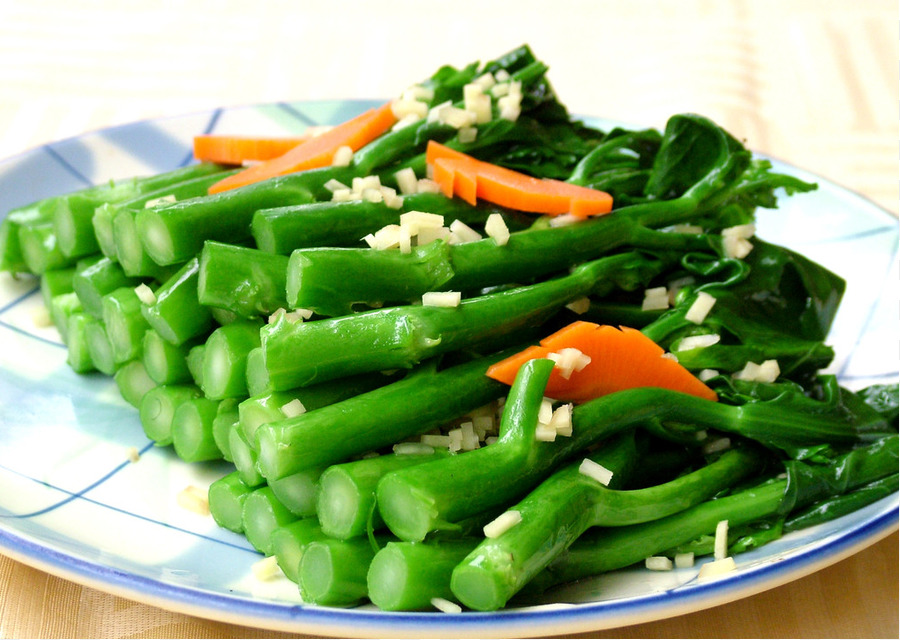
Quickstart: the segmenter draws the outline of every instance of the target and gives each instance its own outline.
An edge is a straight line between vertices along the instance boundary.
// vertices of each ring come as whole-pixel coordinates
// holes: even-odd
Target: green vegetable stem
[[[581,464],[575,463],[555,473],[511,509],[521,517],[520,522],[498,536],[485,539],[454,569],[451,583],[454,594],[464,605],[477,610],[496,610],[505,606],[511,597],[591,526],[614,527],[652,521],[678,512],[706,500],[760,469],[761,455],[739,447],[727,452],[708,465],[664,484],[631,491],[608,488],[599,481],[583,473]],[[610,463],[607,447],[602,447],[600,452],[586,459],[614,472],[613,479],[618,473],[615,462]]]
[[[294,417],[262,425],[256,431],[259,467],[264,477],[273,480],[309,468],[335,464],[429,431],[456,419],[498,398],[505,393],[506,386],[485,376],[488,366],[513,352],[505,351],[434,371],[435,363],[430,362],[422,365],[402,379],[370,391]]]

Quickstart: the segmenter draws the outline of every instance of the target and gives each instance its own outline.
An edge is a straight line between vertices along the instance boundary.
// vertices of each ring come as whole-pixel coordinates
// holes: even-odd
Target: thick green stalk
[[[117,262],[105,257],[86,262],[73,276],[73,288],[81,301],[84,311],[100,319],[103,314],[102,297],[122,287],[135,287],[144,281],[139,278],[128,276]]]
[[[237,427],[239,423],[239,418],[238,407],[241,401],[241,398],[227,398],[220,401],[216,416],[213,422],[213,438],[224,459],[229,462],[233,462],[230,446],[230,434],[232,429]]]
[[[51,308],[52,300],[55,296],[73,292],[74,290],[73,279],[75,271],[74,267],[60,269],[47,271],[40,276],[40,286],[43,303],[48,310]]]
[[[260,472],[258,461],[258,453],[244,435],[238,423],[233,423],[229,431],[227,447],[233,462],[242,480],[249,486],[258,487],[265,484],[266,480]]]
[[[205,357],[206,343],[200,343],[190,348],[186,360],[187,365],[193,381],[198,387],[202,386],[203,370],[203,365]]]
[[[59,198],[53,216],[54,229],[61,250],[66,256],[75,257],[97,253],[100,249],[93,225],[93,217],[97,208],[105,204],[115,204],[128,202],[145,194],[151,194],[191,179],[221,172],[225,167],[209,163],[200,163],[183,167],[170,171],[143,177],[137,177],[111,181]]]
[[[448,290],[467,291],[514,282],[524,282],[560,272],[584,261],[597,259],[617,248],[657,249],[682,253],[694,250],[708,250],[717,241],[703,235],[656,231],[644,227],[637,219],[616,213],[599,218],[561,227],[542,226],[511,234],[507,244],[500,246],[491,238],[436,248],[427,246],[405,253],[395,250],[373,250],[366,248],[320,249],[301,249],[293,252],[288,270],[288,300],[292,306],[313,309],[325,315],[340,315],[356,304],[415,300],[428,291]]]
[[[314,201],[321,193],[325,182],[331,178],[342,180],[353,174],[347,167],[329,167],[324,170],[307,171],[281,176],[246,186],[215,194],[143,209],[137,213],[136,222],[144,248],[154,261],[163,266],[188,260],[201,252],[205,240],[237,243],[250,239],[250,226],[256,210]]]
[[[667,517],[645,523],[622,527],[604,528],[588,533],[557,558],[542,572],[535,577],[526,589],[528,593],[539,592],[549,587],[628,566],[704,535],[713,535],[719,522],[727,519],[730,529],[774,514],[781,502],[786,484],[784,480],[777,480],[733,495],[709,501]]]
[[[466,414],[502,396],[507,388],[484,374],[489,366],[512,352],[506,351],[434,372],[430,363],[411,373],[402,380],[295,417],[259,426],[256,433],[260,469],[266,478],[277,479],[304,469],[335,464],[428,431]]]
[[[113,241],[115,245],[115,258],[127,275],[138,277],[151,277],[158,280],[164,281],[178,265],[161,266],[152,260],[143,248],[136,224],[137,210],[124,208],[117,211],[112,220]]]
[[[661,485],[632,491],[608,488],[581,472],[579,462],[554,473],[511,509],[521,515],[521,521],[497,537],[484,539],[454,570],[451,585],[458,599],[472,609],[487,611],[500,609],[529,581],[591,526],[621,526],[659,519],[700,503],[757,471],[761,463],[758,453],[737,448],[725,453],[716,461],[698,470]],[[605,448],[588,458],[619,475],[617,460],[611,459]]]
[[[21,227],[43,223],[52,223],[52,217],[56,202],[61,196],[55,196],[10,210],[0,223],[0,270],[15,273],[30,272],[23,252],[19,232]]]
[[[806,403],[797,407],[759,402],[738,406],[705,400],[681,393],[657,388],[638,388],[613,393],[577,406],[573,412],[573,436],[533,445],[533,433],[503,437],[495,444],[451,459],[396,472],[385,477],[378,489],[378,506],[389,528],[401,539],[420,540],[430,531],[444,527],[457,520],[489,507],[492,500],[520,495],[535,485],[554,468],[594,443],[624,430],[653,421],[671,425],[682,425],[690,432],[711,429],[736,434],[776,446],[817,446],[822,443],[845,444],[872,437],[868,423],[859,424],[857,419],[842,407],[813,407]],[[474,488],[487,483],[492,484],[492,491],[473,498]]]
[[[367,571],[376,551],[369,538],[355,538],[351,540],[340,540],[327,538],[311,542],[304,547],[299,567],[298,582],[301,596],[305,602],[326,606],[349,606],[360,602],[367,597]]]
[[[272,549],[279,567],[288,579],[295,583],[299,582],[299,567],[303,552],[308,544],[328,537],[322,533],[316,518],[309,517],[284,525],[271,533]]]
[[[197,462],[222,459],[222,454],[215,442],[213,435],[213,423],[218,412],[219,401],[203,397],[199,397],[186,401],[178,406],[173,417],[172,426],[172,441],[175,452],[184,462]]]
[[[404,304],[418,298],[425,292],[442,290],[442,285],[453,276],[448,257],[451,247],[440,240],[412,249],[408,254],[399,251],[324,247],[298,250],[292,253],[286,268],[286,304],[293,308],[308,309],[325,316],[338,316],[350,313],[356,305]]]
[[[156,330],[148,328],[144,334],[142,344],[142,358],[149,377],[159,384],[178,384],[191,381],[192,377],[187,365],[187,356],[194,343],[192,342],[176,345],[164,339]]]
[[[121,366],[114,374],[114,379],[121,395],[132,407],[139,408],[144,395],[158,385],[154,380],[150,378],[141,360],[135,359]]]
[[[116,363],[121,363],[141,357],[142,353],[144,335],[149,326],[141,311],[142,306],[140,298],[133,287],[121,287],[103,296],[101,303],[102,309],[102,318],[112,350],[113,357]]]
[[[103,321],[91,316],[91,321],[85,324],[84,329],[89,354],[92,361],[97,370],[112,377],[118,368],[120,363],[117,362]]]
[[[52,221],[45,219],[39,219],[21,223],[16,226],[18,238],[17,242],[25,265],[24,271],[39,275],[46,271],[69,267],[75,264],[79,258],[65,256],[59,247]]]
[[[236,470],[215,481],[209,486],[208,497],[210,513],[217,524],[222,527],[237,533],[243,533],[242,516],[243,504],[247,496],[252,492],[253,488],[245,484]]]
[[[289,406],[289,410],[300,411],[295,402],[302,404],[302,412],[308,412],[378,388],[396,380],[397,376],[388,375],[381,373],[372,373],[280,392],[270,391],[255,395],[240,403],[239,412],[241,428],[249,442],[255,442],[255,433],[260,425],[283,420],[288,417],[284,407]]]
[[[287,257],[269,253],[256,249],[215,242],[207,240],[199,257],[198,298],[201,304],[229,310],[244,318],[265,317],[280,309],[287,309],[286,290]]]
[[[538,593],[552,586],[628,566],[653,555],[668,553],[703,536],[712,536],[719,521],[727,520],[730,528],[736,530],[743,525],[759,520],[808,513],[808,507],[826,503],[836,496],[846,496],[848,500],[860,500],[859,506],[883,496],[884,492],[874,491],[870,493],[866,488],[872,483],[896,475],[898,438],[894,435],[839,456],[829,464],[789,462],[787,479],[779,477],[727,496],[712,499],[675,514],[646,523],[591,530],[551,563],[522,592]],[[830,514],[826,507],[823,521],[842,514],[839,509]],[[858,488],[863,488],[862,495],[852,498]]]
[[[325,468],[319,467],[304,470],[267,483],[281,503],[296,516],[306,518],[316,516],[316,503],[320,477]]]
[[[567,275],[530,285],[518,287],[465,300],[455,307],[413,306],[394,307],[303,323],[280,318],[264,327],[261,332],[266,365],[273,388],[284,389],[365,372],[396,368],[409,368],[427,358],[491,341],[516,330],[539,326],[568,303],[589,294],[598,286],[609,287],[617,280],[625,279],[631,287],[647,280],[661,268],[662,263],[631,252],[584,263]]]
[[[109,258],[121,259],[118,254],[114,232],[114,219],[124,210],[131,210],[131,224],[133,225],[135,212],[156,203],[182,200],[206,195],[209,187],[226,176],[239,171],[210,164],[193,165],[184,173],[176,177],[173,172],[173,181],[169,184],[161,184],[153,190],[144,192],[130,199],[119,202],[102,204],[95,209],[91,221],[100,250]],[[149,258],[144,251],[138,238],[138,246],[132,246],[133,257],[140,257],[142,262]]]
[[[154,441],[161,446],[172,444],[172,431],[173,421],[177,408],[183,403],[202,396],[202,393],[198,387],[191,385],[161,385],[150,390],[143,396],[140,407],[140,418],[143,429],[148,438]]]
[[[242,522],[243,532],[248,541],[258,551],[268,556],[273,554],[271,535],[278,528],[298,520],[275,496],[270,487],[263,486],[254,490],[244,499],[242,510]]]
[[[87,326],[92,323],[100,322],[94,318],[78,310],[78,305],[66,308],[65,312],[56,310],[62,308],[61,301],[60,304],[54,304],[54,316],[57,322],[65,322],[65,328],[64,340],[67,346],[67,364],[77,373],[87,373],[96,370],[88,348]],[[74,294],[64,294],[54,299],[55,303],[63,299],[70,300]]]
[[[166,340],[174,344],[182,344],[194,338],[205,336],[212,330],[213,322],[210,310],[199,303],[197,291],[199,260],[195,258],[185,263],[180,269],[155,291],[156,302],[143,308],[142,312],[150,325]]]
[[[247,320],[226,325],[214,330],[205,343],[205,350],[203,360],[203,370],[200,385],[207,397],[218,400],[229,397],[247,397],[246,365],[248,352],[260,345],[259,323],[251,320]]]
[[[265,366],[264,354],[261,346],[253,348],[247,355],[246,368],[247,396],[257,396],[271,392],[271,386],[269,380],[268,372]]]
[[[58,331],[63,342],[68,345],[69,343],[69,318],[74,314],[80,314],[85,315],[79,298],[74,292],[57,295],[53,298],[49,306],[51,319]],[[79,325],[83,325],[83,321],[79,320]]]
[[[390,542],[377,552],[370,564],[367,576],[368,598],[380,609],[386,611],[410,611],[431,609],[433,598],[456,599],[449,585],[452,571],[479,542],[479,538],[468,538],[435,540],[426,542]]]
[[[394,453],[333,465],[326,469],[319,480],[319,489],[316,510],[322,529],[327,535],[340,539],[347,539],[364,535],[368,529],[380,529],[385,525],[376,508],[375,490],[378,482],[385,475],[395,470],[429,462],[451,455],[448,449],[433,449],[422,453]]]
[[[410,211],[420,211],[442,215],[447,227],[456,219],[475,227],[482,225],[491,213],[502,212],[510,229],[520,229],[530,222],[526,216],[488,205],[471,206],[459,199],[448,198],[437,193],[419,193],[402,196],[402,205],[395,209],[381,202],[356,201],[334,202],[317,202],[260,210],[255,213],[252,222],[252,233],[258,248],[268,252],[286,255],[298,249],[316,247],[357,247],[367,234],[374,233],[386,225],[398,223],[400,214]]]
[[[524,494],[549,474],[559,440],[552,442],[536,442],[535,435],[539,412],[547,382],[554,366],[552,360],[536,359],[523,364],[509,392],[502,415],[499,440],[493,444],[444,459],[391,472],[384,476],[377,485],[376,496],[379,512],[392,533],[402,540],[421,541],[430,532],[442,529],[452,529],[455,522],[503,504]],[[491,487],[490,491],[482,491],[487,486]]]

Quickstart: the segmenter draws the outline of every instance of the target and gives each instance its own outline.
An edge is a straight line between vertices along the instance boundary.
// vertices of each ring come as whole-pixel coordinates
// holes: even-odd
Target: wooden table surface
[[[801,166],[863,194],[895,215],[898,209],[898,6],[886,0],[667,0],[642,2],[539,0],[426,4],[412,0],[374,2],[204,1],[200,2],[9,0],[0,3],[0,158],[49,142],[115,124],[224,106],[288,100],[391,97],[444,62],[457,65],[490,58],[526,41],[551,68],[549,76],[564,103],[575,113],[599,115],[659,127],[671,113],[694,110],[718,121],[754,149]],[[670,619],[585,634],[579,637],[898,637],[898,538],[895,532],[860,553],[804,578],[739,601]],[[87,588],[0,556],[0,637],[240,638],[289,636],[182,615]]]

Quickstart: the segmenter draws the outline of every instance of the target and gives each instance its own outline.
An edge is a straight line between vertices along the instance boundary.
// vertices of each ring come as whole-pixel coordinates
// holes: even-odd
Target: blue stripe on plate
[[[57,509],[78,498],[83,498],[85,493],[102,484],[111,478],[124,468],[133,463],[130,461],[125,461],[120,464],[98,479],[84,488],[76,492],[71,492],[41,480],[29,476],[3,466],[7,471],[47,487],[61,492],[67,494],[67,497],[58,502],[33,512],[22,514],[0,515],[0,518],[29,518],[42,515]],[[138,452],[142,455],[152,448],[156,443],[150,442]]]
[[[217,538],[132,512],[125,509],[95,500],[83,494],[100,484],[116,473],[123,467],[131,463],[125,462],[102,479],[79,492],[73,493],[61,488],[27,476],[13,470],[3,467],[5,470],[47,487],[68,495],[68,497],[55,504],[35,512],[27,514],[0,514],[0,520],[17,520],[28,519],[40,516],[66,505],[75,500],[80,500],[108,510],[146,522],[186,534],[199,539],[205,540],[242,551],[247,551],[255,554],[259,553],[248,543],[243,545]],[[141,451],[142,454],[156,445],[151,443]]]
[[[0,327],[4,328],[46,344],[65,349],[66,345],[63,343],[48,339],[29,332],[20,327],[18,327],[7,322],[0,320]]]
[[[322,123],[315,120],[306,114],[299,108],[289,103],[279,103],[278,106],[283,110],[298,120],[309,126],[314,126]]]
[[[83,176],[78,172],[73,172],[71,167],[49,148],[45,146],[30,151],[0,164],[0,192],[3,205],[0,209],[0,218],[4,217],[9,210],[56,194],[74,191],[85,187]]]
[[[53,158],[57,160],[63,168],[83,183],[82,187],[88,187],[93,185],[92,181],[77,168],[70,163],[67,159],[60,155],[52,145],[48,144],[44,148]]]
[[[8,303],[4,306],[0,308],[0,315],[8,311],[16,306],[21,303],[28,298],[40,292],[40,287],[36,287],[22,294]]]
[[[222,108],[214,110],[211,114],[206,125],[202,130],[201,134],[208,134],[213,131],[222,114]],[[178,167],[183,167],[190,164],[194,161],[193,146],[190,151],[186,154],[182,160],[178,165]]]

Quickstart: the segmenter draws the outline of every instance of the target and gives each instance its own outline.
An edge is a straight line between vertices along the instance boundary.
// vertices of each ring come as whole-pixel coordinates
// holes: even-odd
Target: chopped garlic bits
[[[436,240],[442,240],[452,245],[481,240],[483,235],[459,220],[454,220],[448,227],[444,225],[444,219],[442,215],[413,210],[399,215],[399,224],[389,224],[375,232],[367,235],[363,238],[370,248],[381,250],[398,249],[404,253],[410,253],[413,247],[426,245]],[[403,178],[407,184],[406,188],[410,188],[412,179],[408,175]],[[508,239],[509,233],[501,217],[499,223],[505,231]]]
[[[645,290],[641,309],[643,311],[664,310],[669,308],[669,292],[667,287],[662,286],[650,288]]]
[[[177,494],[176,501],[178,506],[198,514],[206,516],[210,515],[208,497],[207,492],[193,485],[189,485]]]
[[[510,510],[505,512],[483,527],[483,531],[486,538],[495,538],[499,537],[508,530],[522,521],[522,517],[520,512],[515,510]]]
[[[142,304],[150,306],[156,303],[157,299],[151,288],[145,283],[140,283],[134,290]]]
[[[561,350],[557,353],[553,352],[547,354],[547,358],[555,361],[555,367],[563,378],[567,380],[571,378],[572,373],[581,371],[591,362],[591,358],[576,348],[569,347]]]
[[[702,291],[697,294],[696,299],[685,314],[685,319],[696,324],[701,324],[713,307],[716,301],[714,297],[707,293]]]
[[[391,208],[398,209],[402,207],[402,196],[398,195],[395,189],[381,184],[379,176],[354,177],[350,186],[345,185],[336,179],[331,179],[324,185],[332,194],[331,202],[363,201],[377,203],[382,203]],[[334,155],[337,159],[340,150]]]
[[[672,560],[665,556],[652,556],[645,559],[645,566],[648,570],[659,571],[670,571],[673,567]]]
[[[449,292],[427,292],[423,294],[422,301],[423,306],[440,307],[458,307],[461,301],[461,292],[447,291]]]
[[[289,312],[283,308],[279,308],[275,312],[268,316],[268,323],[270,324],[282,319],[288,322],[295,323],[307,320],[312,317],[313,313],[311,309],[305,309],[301,308],[295,309]]]
[[[297,397],[281,407],[281,410],[284,415],[289,418],[295,417],[306,412],[306,409],[302,402]]]
[[[255,563],[250,567],[256,579],[262,581],[266,581],[271,580],[277,577],[282,573],[280,567],[278,566],[276,556],[272,555],[261,560]]]
[[[572,422],[572,403],[565,404],[553,409],[554,399],[544,398],[540,407],[535,432],[535,439],[540,442],[554,442],[558,436],[570,437],[573,433]]]
[[[702,335],[689,336],[681,339],[677,344],[676,351],[684,351],[699,348],[703,348],[717,344],[720,340],[720,336],[717,334],[706,334]]]
[[[343,166],[345,167],[350,165],[353,159],[353,149],[348,146],[340,146],[335,152],[332,159],[332,166]]]
[[[590,308],[591,303],[589,297],[584,297],[577,299],[566,305],[567,309],[578,315],[581,315],[587,312]]]
[[[723,247],[727,257],[741,259],[747,256],[752,251],[753,246],[748,239],[754,236],[756,231],[754,224],[751,223],[723,229],[721,233],[723,240]]]
[[[703,564],[698,573],[698,580],[709,579],[733,571],[737,568],[733,557],[727,557],[720,560],[717,560]]]
[[[446,613],[462,613],[462,607],[458,604],[444,598],[439,597],[435,597],[430,600],[430,603],[439,611]]]
[[[775,382],[780,374],[780,369],[777,360],[772,359],[759,364],[751,362],[747,362],[744,368],[733,375],[734,379],[753,382],[759,382],[768,383]]]
[[[510,232],[500,213],[493,213],[488,216],[485,225],[485,231],[489,237],[493,238],[498,246],[502,246],[507,244],[510,237]]]
[[[611,481],[613,476],[613,472],[596,462],[588,458],[584,458],[579,466],[579,473],[592,479],[604,486],[608,486]]]

